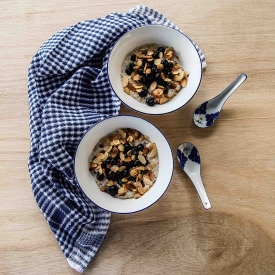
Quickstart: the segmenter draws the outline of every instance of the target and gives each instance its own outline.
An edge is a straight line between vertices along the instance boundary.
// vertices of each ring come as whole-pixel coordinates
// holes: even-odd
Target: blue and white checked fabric
[[[97,122],[111,116],[117,115],[120,108],[120,102],[110,87],[107,78],[107,61],[114,43],[125,33],[137,27],[148,24],[162,24],[177,29],[175,25],[161,14],[154,10],[143,6],[138,6],[124,14],[114,13],[102,18],[84,21],[60,31],[43,44],[33,58],[29,68],[28,77],[28,92],[30,112],[30,125],[31,145],[29,161],[29,169],[32,187],[36,201],[55,236],[70,266],[79,272],[83,272],[99,248],[108,229],[110,218],[110,213],[106,212],[89,202],[78,187],[74,174],[74,156],[78,143],[85,132]],[[200,49],[196,46],[204,66],[206,65],[204,56]]]

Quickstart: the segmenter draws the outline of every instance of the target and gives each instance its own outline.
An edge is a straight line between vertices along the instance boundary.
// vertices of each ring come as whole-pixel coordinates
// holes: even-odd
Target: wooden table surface
[[[55,238],[34,200],[27,167],[30,146],[27,89],[27,71],[32,57],[43,42],[62,29],[83,20],[104,16],[113,11],[124,12],[139,4],[147,5],[164,14],[177,25],[201,47],[207,59],[207,68],[203,75],[202,83],[195,96],[185,107],[164,117],[144,116],[159,127],[167,137],[174,152],[179,144],[185,141],[193,142],[200,152],[202,163],[202,178],[212,204],[212,210],[205,211],[191,182],[176,163],[171,185],[161,200],[147,210],[131,215],[112,215],[109,230],[98,252],[83,274],[108,274],[149,274],[210,275],[247,274],[275,274],[275,107],[275,2],[271,0],[228,0],[168,1],[162,0],[142,1],[80,0],[30,1],[1,0],[0,5],[0,173],[0,274],[77,274],[67,263]],[[218,121],[209,129],[198,129],[190,119],[196,106],[219,93],[243,71],[249,77],[226,103]],[[122,105],[121,114],[137,114]]]

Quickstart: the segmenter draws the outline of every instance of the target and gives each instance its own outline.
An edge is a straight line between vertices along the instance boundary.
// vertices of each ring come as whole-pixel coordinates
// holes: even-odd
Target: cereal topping
[[[183,69],[178,57],[172,47],[165,47],[153,44],[146,44],[136,49],[126,57],[124,61],[121,75],[122,79],[122,84],[125,93],[132,96],[137,100],[145,103],[149,106],[153,106],[156,104],[163,104],[167,102],[177,95],[181,89],[187,86],[189,74]]]
[[[158,154],[156,144],[151,142],[148,136],[144,135],[135,129],[126,128],[124,129],[119,129],[103,138],[99,141],[92,154],[89,169],[91,173],[94,177],[101,191],[109,194],[117,198],[133,198],[138,199],[150,189],[155,183],[158,171]]]

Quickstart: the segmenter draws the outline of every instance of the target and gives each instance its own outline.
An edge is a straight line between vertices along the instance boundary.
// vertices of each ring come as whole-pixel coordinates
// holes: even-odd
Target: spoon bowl
[[[223,106],[226,101],[241,84],[245,81],[247,77],[246,74],[242,73],[228,86],[225,90],[215,97],[203,103],[196,108],[193,115],[193,120],[196,126],[200,127],[201,128],[206,128],[212,125],[218,118],[220,114],[221,110]]]
[[[211,208],[211,204],[209,200],[202,181],[200,171],[200,164],[201,162],[199,153],[197,149],[193,144],[186,142],[184,142],[178,147],[177,152],[177,160],[178,160],[181,167],[185,173],[186,173],[193,183],[197,191],[203,206],[207,210]]]

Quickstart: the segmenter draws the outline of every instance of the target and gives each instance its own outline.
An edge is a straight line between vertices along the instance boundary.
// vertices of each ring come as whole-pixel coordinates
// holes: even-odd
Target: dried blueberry
[[[143,151],[144,147],[144,145],[143,144],[139,144],[137,147],[138,151]]]
[[[166,66],[167,68],[168,63],[169,62],[165,59],[161,62],[165,68]]]
[[[144,97],[148,94],[148,90],[144,89],[142,89],[142,90],[139,94],[140,97]]]
[[[142,59],[142,63],[144,66],[147,62],[147,59],[145,58]]]
[[[102,181],[104,178],[104,174],[102,174],[98,173],[97,176],[97,180]]]
[[[128,180],[131,181],[135,182],[136,181],[135,177],[130,176],[129,178],[128,176]]]
[[[152,73],[148,74],[147,73],[147,78],[148,80],[152,80],[154,78],[154,74]]]
[[[152,68],[153,67],[153,63],[149,62],[147,65],[147,68]]]
[[[109,193],[111,196],[115,196],[118,192],[118,187],[115,185],[113,185],[109,187]]]
[[[137,55],[133,54],[131,56],[131,61],[136,61],[136,56]]]
[[[124,146],[124,153],[127,153],[132,147],[129,143],[125,143]]]
[[[155,51],[152,56],[154,59],[160,58],[159,57],[159,51]]]
[[[165,48],[163,47],[158,47],[157,50],[159,52],[163,52],[164,54]]]
[[[134,155],[138,155],[138,151],[137,148],[133,148],[132,151],[133,156]]]
[[[168,78],[173,79],[174,76],[172,72],[171,71],[167,73]]]
[[[153,65],[151,71],[153,71],[151,72],[155,74],[159,71],[158,70],[156,65]]]
[[[108,172],[106,176],[108,180],[113,180],[115,177],[115,172],[111,170],[109,171]]]
[[[163,94],[168,94],[169,89],[167,88],[169,87],[165,87],[163,91]]]
[[[171,68],[174,66],[173,62],[168,62],[168,67]]]
[[[122,173],[123,177],[128,177],[129,175],[129,170],[125,169]]]
[[[148,97],[146,100],[146,104],[149,106],[154,106],[156,103],[155,99],[151,97]]]
[[[143,75],[141,75],[141,77],[139,81],[141,84],[145,84],[146,82],[146,77]]]
[[[141,75],[143,74],[143,68],[139,68],[138,70],[138,74]]]
[[[136,160],[134,164],[134,166],[142,166],[143,164],[139,161],[141,160]]]
[[[128,66],[125,70],[125,72],[127,75],[131,75],[132,71]]]

